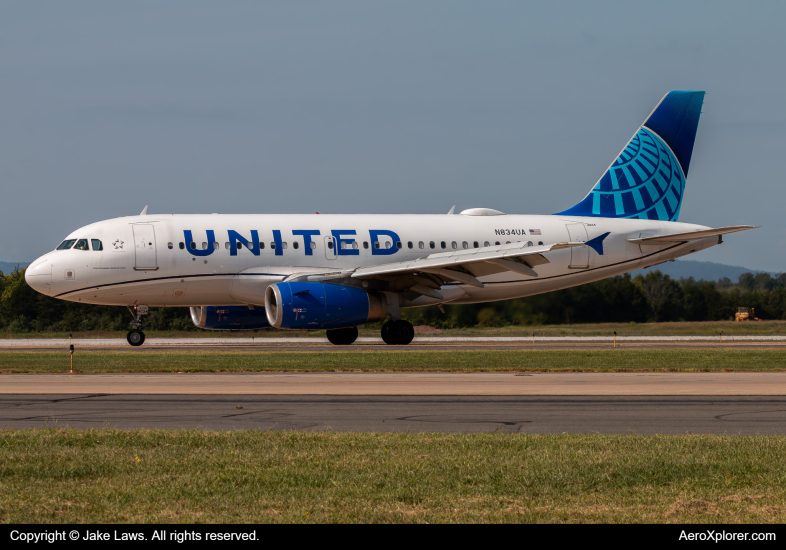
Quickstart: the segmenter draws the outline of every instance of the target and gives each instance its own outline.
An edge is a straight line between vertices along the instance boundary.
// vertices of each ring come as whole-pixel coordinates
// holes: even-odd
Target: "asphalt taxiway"
[[[322,430],[368,432],[460,432],[655,434],[786,435],[786,397],[630,396],[601,397],[595,396],[383,396],[163,395],[75,395],[0,395],[0,427],[15,429],[38,428],[186,428],[220,430],[242,429],[267,430]]]
[[[770,372],[747,373],[288,373],[0,374],[0,428],[18,429],[50,427],[176,428],[298,430],[452,432],[596,433],[630,433],[653,434],[701,433],[739,435],[764,434],[786,435],[786,373]]]

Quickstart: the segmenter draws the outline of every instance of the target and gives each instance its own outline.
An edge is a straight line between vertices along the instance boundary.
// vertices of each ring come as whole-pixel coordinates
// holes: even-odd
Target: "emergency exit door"
[[[135,270],[158,270],[157,264],[155,234],[153,225],[149,224],[135,224],[133,226],[135,257]]]
[[[589,267],[589,246],[571,247],[571,260],[569,268],[574,269],[585,269]],[[588,241],[586,227],[582,224],[566,224],[568,230],[570,242],[584,242]]]
[[[328,260],[335,260],[337,255],[336,245],[337,241],[333,236],[328,236],[324,238],[325,250],[325,255]]]

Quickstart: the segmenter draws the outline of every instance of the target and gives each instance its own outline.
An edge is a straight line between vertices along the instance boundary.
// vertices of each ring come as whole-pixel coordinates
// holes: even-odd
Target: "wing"
[[[757,228],[757,226],[729,226],[727,227],[690,232],[631,239],[628,239],[628,242],[645,245],[664,245],[701,239],[708,237],[717,236],[750,229]]]
[[[442,300],[442,296],[437,290],[447,282],[455,281],[482,288],[484,285],[476,277],[507,271],[511,271],[530,277],[537,277],[537,272],[532,268],[550,262],[543,254],[555,250],[583,246],[587,243],[579,242],[566,242],[543,246],[528,246],[525,241],[501,245],[433,254],[415,260],[385,264],[331,273],[294,273],[288,277],[286,281],[329,281],[338,282],[342,279],[349,284],[353,280],[358,284],[363,280],[363,287],[371,290],[408,291]]]

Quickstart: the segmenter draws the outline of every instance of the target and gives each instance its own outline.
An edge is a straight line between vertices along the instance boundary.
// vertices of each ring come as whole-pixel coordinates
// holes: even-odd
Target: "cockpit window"
[[[91,241],[92,245],[92,249],[95,251],[102,251],[103,249],[102,242],[98,239],[92,239]]]
[[[64,250],[69,249],[73,246],[76,241],[75,239],[69,239],[64,241],[58,246],[56,250]]]
[[[88,242],[87,239],[79,239],[76,244],[74,248],[74,249],[81,250],[85,250],[85,251],[89,250]]]

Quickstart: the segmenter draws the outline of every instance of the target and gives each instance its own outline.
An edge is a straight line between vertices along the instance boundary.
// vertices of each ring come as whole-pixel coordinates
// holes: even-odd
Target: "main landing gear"
[[[348,328],[331,329],[327,330],[326,333],[328,340],[335,345],[350,345],[355,342],[358,336],[358,331],[357,327],[346,327]]]
[[[128,306],[128,308],[134,318],[130,323],[134,328],[127,333],[127,342],[132,346],[141,346],[145,340],[145,336],[142,330],[143,326],[142,317],[143,316],[148,314],[148,306],[142,305],[135,306]]]
[[[381,335],[384,342],[389,345],[407,345],[414,339],[414,326],[406,320],[401,319],[399,320],[392,320],[388,321],[382,326]]]

